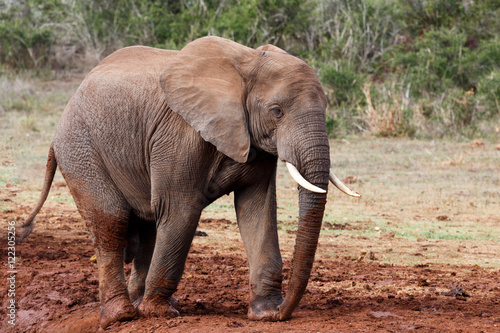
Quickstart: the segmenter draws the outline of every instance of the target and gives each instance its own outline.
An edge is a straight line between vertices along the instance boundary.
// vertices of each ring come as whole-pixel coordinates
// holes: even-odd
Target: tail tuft
[[[35,226],[32,222],[31,224],[24,225],[22,226],[23,230],[20,237],[19,238],[17,242],[17,244],[20,244],[25,238],[29,236],[34,229],[34,225]]]

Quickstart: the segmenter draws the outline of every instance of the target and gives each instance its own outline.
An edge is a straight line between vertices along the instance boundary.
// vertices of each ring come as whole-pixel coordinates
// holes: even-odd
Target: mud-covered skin
[[[287,320],[304,293],[310,273],[327,195],[301,190],[299,226],[290,290],[283,301],[281,296],[282,262],[278,241],[276,214],[276,165],[278,159],[292,163],[311,184],[327,189],[330,163],[325,121],[326,98],[314,71],[302,61],[273,46],[264,46],[255,50],[218,37],[206,37],[190,43],[180,52],[141,47],[132,47],[119,50],[102,61],[85,79],[65,109],[58,125],[51,149],[79,210],[91,232],[98,259],[102,327],[134,317],[138,311],[147,316],[173,316],[179,313],[172,298],[182,275],[187,255],[203,208],[224,194],[234,192],[238,223],[250,266],[249,318],[259,320]],[[123,261],[134,263],[127,287],[123,270]],[[52,175],[56,165],[48,162],[47,175]],[[50,185],[46,180],[42,197],[47,195]]]

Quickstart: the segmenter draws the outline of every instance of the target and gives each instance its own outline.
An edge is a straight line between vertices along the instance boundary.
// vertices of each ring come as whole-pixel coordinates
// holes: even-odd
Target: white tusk
[[[294,166],[290,163],[286,162],[286,165],[289,172],[293,179],[300,185],[306,189],[307,189],[313,192],[320,193],[326,193],[326,191],[310,183],[302,177],[302,176],[296,168],[295,166]]]
[[[337,178],[331,169],[330,168],[329,177],[330,181],[341,191],[346,194],[353,197],[360,197],[362,196],[358,193],[351,190]]]

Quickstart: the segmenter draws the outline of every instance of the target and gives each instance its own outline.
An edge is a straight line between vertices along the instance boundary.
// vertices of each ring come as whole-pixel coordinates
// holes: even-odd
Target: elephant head
[[[288,319],[305,291],[313,263],[325,207],[329,176],[336,186],[352,195],[356,195],[339,182],[330,170],[329,146],[325,120],[326,98],[320,83],[314,72],[306,63],[276,47],[268,45],[255,49],[249,48],[228,40],[216,37],[207,37],[196,40],[184,47],[161,74],[160,81],[168,106],[194,128],[204,139],[212,144],[222,153],[239,163],[248,163],[252,146],[276,156],[286,163],[293,176],[302,186],[299,191],[299,224],[288,291],[274,319],[281,320]]]

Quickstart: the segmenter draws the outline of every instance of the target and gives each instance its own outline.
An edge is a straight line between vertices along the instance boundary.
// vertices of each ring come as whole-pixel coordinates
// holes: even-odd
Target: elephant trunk
[[[307,286],[313,264],[322,222],[327,197],[327,193],[316,193],[299,186],[299,216],[298,227],[290,277],[287,291],[283,303],[279,306],[280,320],[285,320],[291,317],[293,311],[301,299]],[[309,182],[323,189],[328,190],[329,173],[330,161],[328,140],[326,134],[326,129],[322,131],[318,131],[301,143],[302,148],[298,151],[305,151],[306,158],[299,158],[297,162],[300,164],[300,173]]]

